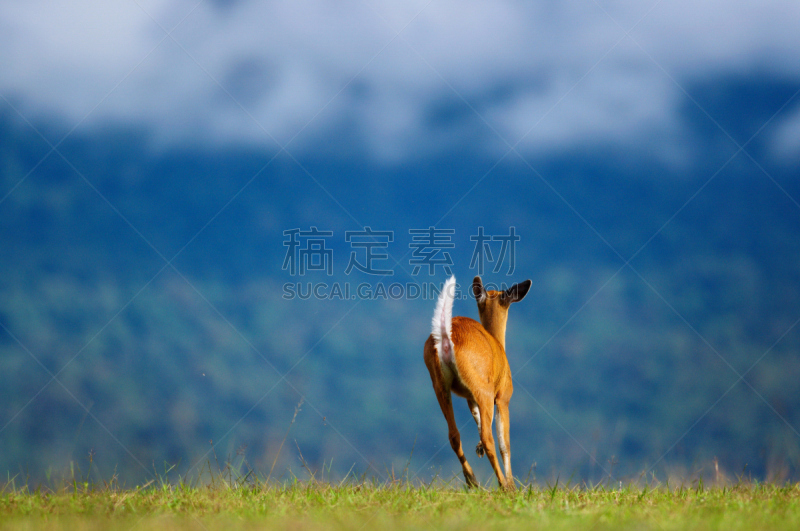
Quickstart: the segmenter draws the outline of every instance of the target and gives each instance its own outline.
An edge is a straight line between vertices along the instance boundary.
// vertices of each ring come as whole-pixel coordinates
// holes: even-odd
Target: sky
[[[59,122],[62,135],[76,126],[81,132],[117,124],[146,130],[154,145],[278,145],[293,153],[314,153],[337,157],[361,156],[389,164],[459,149],[477,150],[498,157],[514,146],[523,154],[564,153],[574,148],[615,146],[652,153],[674,164],[686,162],[685,136],[690,134],[681,111],[692,98],[692,86],[728,77],[778,79],[796,82],[800,77],[800,5],[795,1],[645,1],[568,0],[559,2],[459,1],[450,0],[329,2],[325,1],[260,2],[244,0],[33,1],[0,3],[0,45],[4,51],[0,73],[0,93],[26,120]],[[795,162],[800,154],[800,101],[791,101],[764,132],[775,162]]]

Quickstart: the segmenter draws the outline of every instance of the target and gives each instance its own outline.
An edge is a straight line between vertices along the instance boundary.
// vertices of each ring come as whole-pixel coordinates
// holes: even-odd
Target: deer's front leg
[[[508,490],[514,490],[515,488],[511,467],[510,457],[509,418],[508,401],[497,401],[497,432],[498,444],[505,472],[505,477],[506,481],[505,488]]]
[[[481,431],[480,410],[476,402],[468,398],[467,401],[471,412],[476,423],[478,430],[479,435]],[[479,441],[476,447],[476,454],[482,458],[485,454],[483,444]]]

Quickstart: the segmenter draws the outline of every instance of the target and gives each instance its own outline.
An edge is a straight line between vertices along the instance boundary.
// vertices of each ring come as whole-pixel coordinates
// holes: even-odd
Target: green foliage
[[[126,529],[132,526],[157,529],[177,528],[182,529],[358,529],[364,527],[387,529],[441,528],[446,529],[686,529],[796,529],[800,522],[800,484],[739,483],[705,488],[699,485],[630,484],[616,488],[586,485],[542,487],[534,484],[522,485],[513,493],[482,489],[470,491],[454,488],[438,480],[427,483],[412,483],[402,480],[384,482],[352,479],[340,484],[295,480],[279,484],[251,478],[232,484],[220,478],[212,484],[201,486],[178,483],[149,484],[135,489],[123,489],[114,483],[98,486],[87,484],[68,485],[57,490],[14,488],[7,484],[0,497],[0,529]]]
[[[0,471],[39,483],[49,476],[65,476],[94,449],[91,478],[107,477],[115,471],[135,484],[153,480],[153,463],[167,462],[183,475],[194,474],[209,455],[234,456],[285,481],[300,462],[331,477],[345,478],[351,465],[385,477],[405,464],[412,446],[411,477],[428,478],[458,470],[421,355],[433,305],[429,300],[326,301],[281,299],[282,282],[296,280],[280,269],[284,251],[282,231],[293,227],[335,229],[338,236],[357,227],[292,161],[275,160],[227,208],[223,208],[270,160],[266,153],[190,152],[153,155],[135,135],[74,139],[62,151],[94,189],[58,156],[40,162],[50,148],[32,132],[0,116],[0,195],[12,191],[0,207],[0,430]],[[512,462],[517,471],[536,465],[534,476],[552,482],[572,475],[591,484],[635,477],[652,469],[663,480],[743,474],[769,480],[797,479],[800,464],[799,325],[800,211],[759,174],[733,162],[690,203],[686,202],[727,157],[711,150],[709,167],[645,178],[635,164],[565,162],[546,169],[548,181],[598,232],[593,232],[549,189],[514,166],[500,165],[446,220],[466,239],[477,226],[516,227],[525,238],[518,249],[515,274],[534,280],[529,297],[511,314],[507,344],[516,391],[511,403]],[[307,166],[365,224],[396,231],[398,248],[409,227],[428,227],[452,184],[424,162],[406,169]],[[467,448],[478,440],[464,401],[456,400],[456,416]],[[509,198],[500,217],[492,218],[483,205],[488,194]],[[472,248],[453,249],[457,276],[463,283]],[[455,313],[476,317],[474,300],[457,301]],[[795,172],[780,181],[790,195],[800,197]],[[487,463],[469,456],[480,478],[493,478]],[[481,161],[463,160],[461,169],[486,173]],[[335,254],[342,269],[351,249],[338,247]],[[295,405],[306,400],[287,439]],[[376,281],[339,275],[325,281]],[[412,281],[399,267],[395,280]],[[615,256],[597,234],[621,253]],[[397,196],[386,202],[362,199]]]

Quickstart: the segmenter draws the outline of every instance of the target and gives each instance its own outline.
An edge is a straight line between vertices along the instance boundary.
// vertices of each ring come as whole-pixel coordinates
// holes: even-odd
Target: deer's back
[[[494,390],[499,386],[503,379],[510,376],[510,372],[504,349],[496,339],[478,322],[468,317],[457,316],[452,319],[451,335],[454,345],[455,359],[460,379],[471,388],[475,385],[482,387],[490,386]]]

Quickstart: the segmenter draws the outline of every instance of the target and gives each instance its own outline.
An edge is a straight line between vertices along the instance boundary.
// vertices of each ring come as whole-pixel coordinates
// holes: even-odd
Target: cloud
[[[387,161],[434,153],[460,146],[500,153],[516,143],[521,151],[537,153],[572,149],[584,145],[660,146],[674,157],[684,128],[677,110],[687,101],[680,87],[716,76],[753,72],[800,80],[800,4],[792,0],[777,0],[766,5],[757,1],[651,2],[568,0],[562,2],[466,1],[445,0],[397,2],[371,0],[347,4],[318,0],[293,2],[132,0],[110,3],[97,0],[32,1],[0,5],[0,44],[4,51],[0,92],[34,120],[57,118],[89,128],[111,123],[147,127],[158,143],[272,144],[273,140],[295,152],[363,153]]]
[[[795,163],[800,161],[800,105],[795,105],[794,109],[776,125],[771,141],[773,155],[780,161],[786,163]]]

